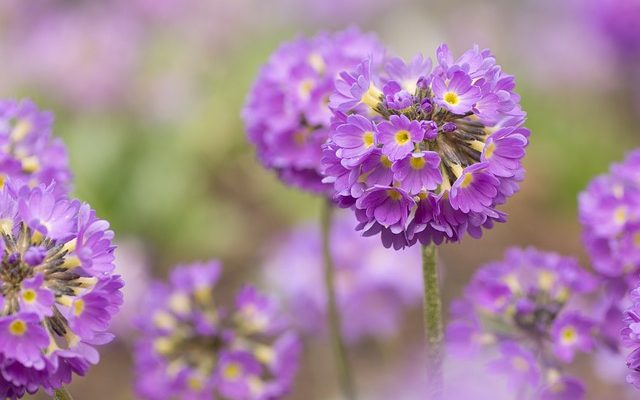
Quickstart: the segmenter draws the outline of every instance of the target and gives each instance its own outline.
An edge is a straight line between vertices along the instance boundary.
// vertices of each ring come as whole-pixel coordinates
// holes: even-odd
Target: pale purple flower
[[[534,387],[539,384],[541,377],[541,372],[536,358],[533,353],[514,342],[504,342],[499,347],[500,357],[489,364],[491,370],[505,375],[509,380],[512,387],[517,391],[524,387]]]
[[[555,320],[551,328],[551,335],[554,342],[554,352],[557,357],[566,362],[571,362],[577,351],[588,353],[593,349],[595,344],[593,336],[595,328],[595,322],[587,318],[576,312],[568,312],[563,314]]]
[[[396,252],[383,248],[375,238],[363,238],[354,229],[356,222],[352,216],[340,212],[334,219],[330,240],[332,255],[336,269],[335,273],[337,302],[341,310],[343,332],[347,341],[352,344],[368,337],[383,338],[397,334],[406,310],[419,305],[422,293],[422,282],[414,277],[420,267],[420,251],[416,248]],[[273,247],[264,267],[265,281],[283,299],[300,330],[309,335],[325,334],[327,317],[326,292],[323,282],[323,264],[319,226],[309,225],[300,227],[273,242]]]
[[[168,283],[153,282],[139,311],[138,325],[142,335],[137,339],[135,354],[136,376],[136,391],[141,398],[157,400],[179,398],[201,400],[222,397],[227,399],[250,400],[268,400],[282,398],[289,392],[295,375],[301,346],[297,337],[287,330],[284,316],[280,314],[274,302],[248,285],[240,290],[233,305],[227,306],[220,304],[215,288],[221,273],[221,263],[214,261],[177,266],[172,272]]]
[[[370,58],[338,76],[330,103],[334,118],[329,141],[325,144],[324,165],[325,182],[334,184],[334,198],[341,207],[352,207],[361,223],[357,227],[366,235],[380,234],[385,245],[400,248],[412,245],[419,241],[423,244],[459,241],[467,233],[473,237],[480,237],[483,230],[506,220],[506,214],[496,209],[517,191],[525,173],[521,163],[528,142],[529,130],[522,128],[526,115],[520,107],[513,77],[504,73],[489,51],[474,47],[455,60],[447,47],[443,45],[438,48],[435,68],[430,60],[417,55],[409,64],[397,58],[389,60],[383,70],[376,59]],[[339,143],[344,131],[364,131],[353,126],[346,116],[364,126],[363,118],[368,120],[367,129],[377,128],[376,141],[367,148],[367,156],[353,158],[351,150],[355,146],[357,155],[361,155],[362,139],[344,144]],[[402,202],[402,218],[384,218],[388,205],[376,213],[371,210],[380,204],[384,187],[392,191],[399,187],[413,199]],[[419,154],[428,154],[429,168],[421,169],[421,173],[412,173],[406,166],[419,161]]]
[[[304,190],[319,193],[328,193],[331,187],[322,183],[321,168],[322,146],[328,138],[331,121],[331,113],[328,106],[329,97],[335,88],[334,79],[340,71],[353,68],[366,57],[371,56],[379,58],[384,51],[375,36],[364,34],[354,28],[335,33],[321,33],[312,38],[300,38],[281,45],[262,68],[247,99],[243,115],[249,139],[256,148],[258,157],[265,167],[276,171],[282,180]],[[351,158],[365,153],[370,139],[367,133],[364,148],[358,147],[354,141],[343,136],[343,142],[348,150],[345,156]],[[356,127],[363,126],[356,123]]]

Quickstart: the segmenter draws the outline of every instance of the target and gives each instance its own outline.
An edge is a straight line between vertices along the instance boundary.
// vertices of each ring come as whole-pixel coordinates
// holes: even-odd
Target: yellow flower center
[[[80,316],[83,312],[85,308],[85,302],[81,299],[77,299],[74,303],[74,307],[73,305],[74,311],[74,315],[76,316]]]
[[[386,155],[382,155],[380,158],[380,161],[383,166],[387,168],[390,168],[392,165],[392,163]]]
[[[395,136],[395,140],[398,145],[403,145],[407,143],[410,139],[410,133],[406,130],[403,129],[396,132]]]
[[[10,323],[8,329],[10,333],[11,334],[15,336],[21,336],[25,334],[27,330],[27,326],[25,322],[24,321],[20,319],[16,319]]]
[[[636,247],[640,248],[640,232],[639,232],[634,235],[634,237],[633,242],[635,246]]]
[[[23,299],[25,302],[30,304],[36,301],[37,296],[36,292],[32,289],[28,289],[24,291],[22,295]]]
[[[196,391],[201,391],[204,387],[204,386],[201,379],[197,377],[193,376],[188,379],[188,385],[191,390]]]
[[[299,85],[299,91],[300,95],[304,98],[308,98],[310,94],[314,87],[314,81],[310,79],[306,79],[302,81],[301,81]]]
[[[395,201],[400,201],[398,200],[402,199],[402,195],[397,191],[393,189],[390,189],[386,191],[389,198]]]
[[[362,139],[365,146],[367,148],[371,147],[374,143],[374,133],[370,131],[367,131],[363,133]]]
[[[495,142],[494,144],[493,142],[486,146],[485,153],[485,159],[487,159],[491,158],[495,150]]]
[[[234,380],[238,378],[241,374],[242,372],[242,366],[236,362],[231,362],[226,365],[225,366],[223,370],[223,375],[225,379],[230,380]]]
[[[520,356],[517,356],[512,358],[512,364],[513,366],[517,371],[524,372],[528,371],[529,367],[528,363],[524,358]]]
[[[626,222],[627,214],[626,207],[622,206],[617,208],[614,212],[614,220],[617,224],[621,225],[625,223]]]
[[[326,67],[325,61],[321,55],[317,53],[311,53],[308,57],[307,61],[308,61],[309,65],[318,73],[320,74],[324,74]]]
[[[444,94],[444,101],[449,104],[452,105],[457,105],[459,102],[459,97],[455,92],[449,91]]]
[[[366,104],[372,109],[376,109],[380,101],[381,95],[382,97],[382,93],[372,82],[367,91],[362,95],[361,102]]]
[[[474,179],[473,174],[469,173],[465,173],[464,177],[461,184],[461,188],[467,188],[472,183]]]
[[[561,332],[561,340],[563,344],[567,346],[570,345],[574,344],[578,337],[577,332],[574,327],[570,326],[563,328]]]
[[[12,130],[11,135],[11,139],[16,142],[18,142],[25,138],[32,130],[32,125],[30,121],[26,120],[21,120],[16,123]]]
[[[424,157],[411,157],[410,160],[410,164],[411,168],[415,170],[419,170],[423,169],[426,164]]]
[[[552,272],[548,271],[543,271],[539,273],[538,280],[538,284],[540,288],[546,291],[548,291],[552,288],[554,284],[556,279],[556,275]]]

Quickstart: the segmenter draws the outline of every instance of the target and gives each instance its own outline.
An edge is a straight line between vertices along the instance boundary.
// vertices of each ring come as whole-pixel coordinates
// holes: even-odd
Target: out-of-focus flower
[[[338,305],[341,311],[343,334],[351,344],[365,337],[385,337],[395,334],[401,326],[401,320],[405,310],[420,303],[422,292],[422,281],[416,278],[420,273],[420,253],[417,248],[396,252],[383,248],[375,238],[362,238],[354,229],[356,222],[352,216],[340,213],[334,218],[330,241],[330,246],[335,266],[336,295]],[[296,229],[277,241],[273,252],[265,265],[264,272],[269,286],[283,298],[300,329],[310,336],[326,332],[327,311],[326,292],[324,285],[320,228],[314,225],[308,225]]]
[[[596,177],[579,197],[579,210],[580,220],[583,226],[583,241],[596,271],[606,277],[617,279],[623,279],[631,277],[639,271],[640,263],[640,150],[630,152],[623,163],[612,165],[609,174]],[[627,292],[626,287],[619,291],[623,295]]]
[[[92,111],[106,107],[125,109],[128,105],[126,94],[130,91],[138,57],[140,53],[138,48],[141,34],[139,28],[127,13],[88,6],[56,10],[48,9],[33,11],[28,18],[28,29],[14,29],[11,36],[9,64],[13,65],[17,73],[16,79],[27,87],[37,86],[39,92],[44,92],[63,103],[68,103],[79,109]]]
[[[53,121],[53,114],[41,111],[29,100],[16,101],[8,100],[1,100],[0,108],[0,186],[9,178],[13,181],[14,185],[18,183],[34,186],[41,184],[48,185],[56,181],[55,189],[62,193],[66,193],[69,189],[71,178],[66,150],[61,140],[52,137],[51,132]]]
[[[640,29],[637,28],[640,24],[640,1],[636,0],[590,0],[586,5],[591,14],[592,19],[601,31],[610,41],[622,56],[640,56]],[[582,7],[586,6],[584,3],[578,3]]]
[[[209,399],[219,396],[228,399],[278,399],[289,391],[296,371],[300,344],[296,336],[286,330],[286,324],[272,300],[259,293],[255,288],[248,286],[239,291],[234,306],[226,307],[217,304],[214,293],[214,287],[219,278],[220,266],[217,261],[175,267],[168,284],[157,282],[151,287],[140,315],[139,326],[142,334],[137,343],[135,354],[138,394],[145,399]]]
[[[504,261],[491,263],[479,269],[466,289],[463,298],[453,303],[452,310],[453,320],[447,329],[447,339],[453,351],[462,355],[468,355],[493,348],[497,345],[502,356],[491,365],[493,370],[507,373],[514,387],[525,392],[536,393],[546,399],[581,399],[584,392],[583,384],[562,372],[562,365],[570,362],[577,351],[590,352],[596,345],[596,321],[577,308],[577,295],[592,292],[597,287],[595,278],[580,268],[576,260],[532,249],[525,250],[514,248],[507,252]]]
[[[48,392],[70,382],[72,373],[84,375],[91,365],[99,362],[99,355],[94,346],[108,343],[113,336],[105,332],[122,302],[121,288],[123,283],[119,276],[113,275],[113,234],[106,221],[98,219],[89,205],[60,195],[53,185],[46,187],[42,185],[31,189],[26,186],[15,188],[9,180],[0,191],[0,227],[3,239],[0,243],[3,255],[0,279],[0,397],[14,399],[42,388]]]
[[[115,253],[116,262],[115,263],[116,267],[115,272],[122,277],[126,284],[122,290],[124,299],[119,312],[114,318],[111,324],[112,329],[116,335],[116,339],[125,341],[129,341],[133,338],[132,334],[135,328],[134,321],[137,313],[141,312],[141,307],[143,303],[147,287],[151,278],[147,255],[145,251],[143,243],[136,239],[129,238],[117,242],[117,249]]]
[[[334,115],[330,139],[324,148],[325,181],[334,185],[335,199],[341,206],[353,208],[360,222],[358,229],[369,235],[380,233],[384,246],[400,248],[420,242],[424,244],[459,241],[465,232],[477,238],[495,222],[504,222],[507,215],[495,209],[517,191],[525,173],[521,163],[528,141],[529,131],[521,126],[525,120],[513,77],[504,73],[490,52],[474,46],[455,61],[446,44],[437,49],[436,65],[419,55],[408,63],[398,59],[391,59],[382,72],[371,59],[363,61],[358,67],[341,73],[330,102]]]
[[[329,97],[334,89],[334,80],[340,71],[352,68],[369,55],[380,60],[384,50],[374,35],[362,33],[354,28],[333,34],[321,33],[310,39],[300,38],[281,46],[263,67],[248,97],[243,113],[249,139],[256,147],[258,157],[265,167],[276,171],[284,182],[312,192],[328,192],[331,186],[321,183],[321,147],[329,135],[331,113],[328,107]]]

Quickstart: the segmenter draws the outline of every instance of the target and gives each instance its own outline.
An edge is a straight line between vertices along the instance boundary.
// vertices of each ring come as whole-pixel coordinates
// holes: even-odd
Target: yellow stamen
[[[383,166],[387,168],[391,168],[392,164],[392,163],[386,155],[382,155],[380,158],[380,161]]]
[[[311,53],[308,57],[307,61],[308,61],[309,65],[318,73],[320,74],[324,74],[326,67],[325,61],[321,55],[317,53]]]
[[[8,329],[10,333],[11,334],[15,336],[20,336],[24,335],[27,331],[27,325],[24,321],[20,319],[16,319],[10,323]]]
[[[548,291],[552,288],[556,280],[556,276],[553,272],[549,271],[543,271],[539,273],[538,279],[538,283],[539,287],[543,290]]]
[[[241,375],[243,371],[242,367],[239,363],[235,362],[229,362],[223,369],[223,375],[226,380],[233,380],[237,379]]]
[[[27,289],[22,293],[22,297],[25,302],[29,304],[31,304],[35,302],[37,298],[37,293],[32,289]]]
[[[26,120],[19,120],[15,125],[11,133],[11,138],[14,142],[18,142],[25,138],[32,130],[32,125],[30,121]]]
[[[424,157],[411,157],[409,162],[412,169],[416,170],[420,170],[423,169],[426,164]]]
[[[627,218],[627,211],[625,206],[619,206],[614,212],[614,220],[616,224],[621,225],[625,223]]]
[[[159,328],[168,330],[174,328],[176,324],[176,321],[171,314],[163,311],[159,311],[154,314],[153,318],[153,322],[155,326]]]
[[[29,157],[22,159],[22,168],[23,172],[31,174],[39,170],[40,168],[40,164],[37,158],[32,156],[33,157]]]
[[[562,344],[566,346],[569,346],[575,343],[578,337],[578,336],[577,332],[575,328],[571,326],[566,326],[568,327],[563,328],[560,334]]]
[[[470,147],[475,150],[479,152],[482,152],[485,146],[485,143],[482,142],[477,140],[472,140],[474,141],[469,142]]]
[[[188,296],[182,293],[176,293],[171,295],[168,301],[169,308],[174,311],[180,314],[185,314],[189,312],[191,308],[190,302]]]
[[[389,198],[395,201],[398,201],[402,199],[402,195],[396,190],[392,189],[388,189],[386,192]]]
[[[173,350],[174,347],[172,342],[169,338],[165,337],[161,337],[161,338],[156,339],[153,344],[154,350],[158,353],[163,355],[170,354]]]
[[[85,304],[84,300],[80,299],[77,299],[74,303],[73,310],[76,317],[80,316],[83,312],[85,308]]]
[[[462,174],[463,172],[463,168],[460,165],[456,164],[451,164],[450,167],[451,170],[458,179]]]
[[[370,148],[374,143],[374,133],[371,131],[365,131],[363,134],[362,139],[364,144],[366,148]]]
[[[367,91],[362,95],[361,102],[367,104],[374,111],[379,105],[382,93],[372,82]]]
[[[396,132],[395,137],[395,142],[399,145],[403,145],[407,143],[410,139],[410,135],[409,131],[403,129]]]
[[[63,264],[61,265],[64,267],[68,269],[72,269],[77,267],[81,265],[81,262],[77,256],[73,256],[65,259]]]
[[[450,105],[457,105],[459,102],[459,97],[456,93],[452,91],[449,91],[445,93],[443,97],[444,101]]]

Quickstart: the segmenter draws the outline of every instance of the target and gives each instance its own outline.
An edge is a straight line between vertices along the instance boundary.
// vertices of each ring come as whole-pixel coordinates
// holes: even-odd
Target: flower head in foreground
[[[342,213],[334,217],[330,241],[335,268],[336,291],[337,301],[341,311],[343,333],[347,341],[353,343],[366,337],[385,337],[395,334],[402,325],[401,320],[407,308],[419,305],[422,297],[422,282],[414,277],[419,273],[421,260],[419,248],[408,249],[398,252],[386,249],[374,238],[363,238],[353,229],[357,222],[353,216]],[[283,298],[300,329],[310,336],[326,332],[327,311],[326,292],[323,281],[323,261],[320,230],[315,224],[297,228],[278,241],[271,256],[267,261],[264,271],[268,285]]]
[[[250,286],[244,287],[238,294],[232,307],[219,306],[215,298],[214,287],[219,278],[220,266],[216,261],[176,267],[173,271],[168,284],[156,283],[151,289],[139,320],[139,324],[142,334],[136,347],[135,357],[137,374],[137,391],[142,398],[156,400],[176,398],[198,400],[217,398],[234,399],[277,399],[285,395],[290,389],[297,367],[297,362],[300,345],[296,336],[285,330],[285,324],[272,301]]]
[[[355,28],[333,34],[322,33],[310,39],[300,38],[281,46],[263,67],[248,97],[243,113],[249,139],[257,148],[257,155],[265,167],[276,170],[283,181],[308,191],[324,193],[330,191],[330,186],[322,183],[321,168],[322,146],[328,138],[330,127],[331,113],[328,107],[329,97],[334,89],[334,80],[340,71],[352,68],[367,57],[381,58],[383,47],[374,36],[362,34]]]
[[[108,343],[113,336],[105,332],[122,302],[121,288],[124,282],[113,274],[113,234],[107,222],[96,217],[95,212],[86,204],[58,195],[55,187],[38,186],[32,189],[25,186],[15,189],[9,180],[0,191],[0,228],[2,232],[0,278],[0,398],[14,399],[42,388],[49,392],[70,382],[72,373],[84,375],[91,365],[98,362],[99,356],[94,346]]]
[[[447,329],[447,339],[451,347],[463,356],[496,347],[501,356],[489,366],[494,371],[508,375],[513,387],[524,392],[537,393],[544,399],[581,399],[584,393],[584,387],[577,379],[563,374],[562,365],[570,363],[579,352],[590,352],[597,344],[596,322],[576,307],[578,295],[594,291],[597,281],[588,273],[580,268],[574,259],[532,249],[524,250],[515,248],[508,251],[503,261],[491,263],[479,269],[466,289],[464,297],[454,303],[452,308],[453,320]]]
[[[19,182],[33,186],[41,184],[48,185],[56,181],[56,190],[60,193],[67,193],[71,178],[66,150],[61,140],[52,138],[51,132],[53,117],[51,113],[41,111],[29,100],[16,101],[8,100],[0,100],[0,187],[7,178],[11,178],[15,185]]]
[[[323,166],[326,182],[334,185],[336,201],[343,207],[352,206],[360,222],[358,229],[368,235],[380,233],[385,246],[399,248],[419,242],[425,244],[459,240],[466,231],[475,238],[496,222],[505,222],[505,214],[495,209],[517,191],[524,174],[521,163],[528,141],[529,131],[521,126],[525,120],[513,77],[504,73],[490,52],[474,47],[455,61],[445,44],[437,50],[436,65],[419,55],[408,63],[398,59],[391,59],[382,71],[370,60],[365,60],[356,68],[340,74],[330,106],[334,114],[331,136],[324,148]]]

